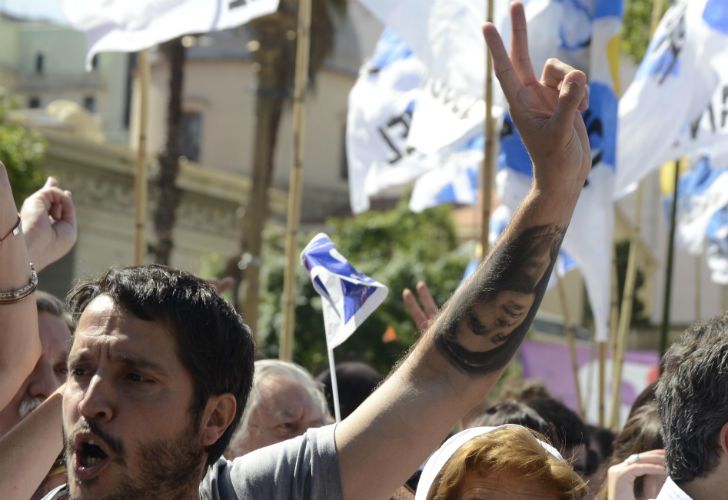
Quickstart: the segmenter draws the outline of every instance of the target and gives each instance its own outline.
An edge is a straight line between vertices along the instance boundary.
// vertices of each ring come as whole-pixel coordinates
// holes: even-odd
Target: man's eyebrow
[[[126,352],[115,352],[111,357],[114,362],[118,362],[127,366],[127,367],[139,369],[153,372],[159,375],[168,376],[168,371],[161,365],[151,360]]]

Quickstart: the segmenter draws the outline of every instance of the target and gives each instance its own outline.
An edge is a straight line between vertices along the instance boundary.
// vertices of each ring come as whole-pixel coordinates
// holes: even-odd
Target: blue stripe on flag
[[[607,17],[617,17],[621,20],[623,18],[624,10],[624,0],[596,0],[594,17],[595,19]]]

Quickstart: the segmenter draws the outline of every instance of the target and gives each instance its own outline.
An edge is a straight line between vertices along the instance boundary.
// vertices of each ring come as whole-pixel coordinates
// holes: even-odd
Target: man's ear
[[[212,445],[219,439],[233,421],[236,411],[236,401],[234,396],[230,393],[223,393],[225,394],[209,396],[200,424],[200,434],[201,446],[206,447]]]
[[[720,445],[724,453],[728,456],[728,421],[722,427],[720,431],[719,436]]]

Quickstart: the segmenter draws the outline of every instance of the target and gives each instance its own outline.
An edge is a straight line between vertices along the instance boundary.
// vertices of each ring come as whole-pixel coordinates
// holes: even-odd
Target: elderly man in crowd
[[[320,386],[305,369],[293,363],[273,359],[256,361],[252,389],[242,419],[229,444],[225,454],[229,460],[260,448],[304,434],[307,429],[319,427],[331,421],[326,402]]]
[[[33,370],[8,405],[0,411],[0,437],[6,434],[18,423],[25,418],[65,382],[67,373],[67,359],[70,348],[72,331],[70,321],[64,310],[63,304],[58,298],[38,290],[35,294],[42,353]],[[63,483],[65,479],[65,468],[63,457],[59,457],[41,486],[31,499],[42,498],[47,492]]]
[[[72,311],[79,320],[69,358],[69,377],[63,396],[62,422],[66,441],[68,484],[49,494],[47,499],[166,498],[387,499],[443,440],[452,426],[489,392],[522,342],[541,302],[567,227],[592,163],[586,128],[580,113],[587,105],[587,83],[585,74],[552,59],[538,81],[529,60],[525,14],[521,3],[512,5],[513,43],[511,59],[493,25],[483,29],[512,115],[534,162],[534,185],[497,246],[471,279],[456,292],[404,361],[362,405],[340,424],[307,430],[303,436],[257,450],[231,462],[221,457],[242,414],[253,379],[253,346],[250,332],[235,311],[206,283],[186,273],[154,265],[108,271],[102,278],[78,284],[71,297]],[[1,214],[0,223],[9,220],[8,213]],[[49,427],[57,426],[57,420],[49,419]],[[33,321],[35,310],[25,311]]]

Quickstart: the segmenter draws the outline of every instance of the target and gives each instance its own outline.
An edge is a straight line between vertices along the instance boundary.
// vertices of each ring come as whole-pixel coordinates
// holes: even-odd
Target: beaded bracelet
[[[5,291],[0,291],[0,305],[6,305],[18,302],[25,298],[34,292],[38,284],[38,277],[33,263],[31,261],[30,265],[31,275],[29,283],[17,289]]]

